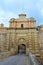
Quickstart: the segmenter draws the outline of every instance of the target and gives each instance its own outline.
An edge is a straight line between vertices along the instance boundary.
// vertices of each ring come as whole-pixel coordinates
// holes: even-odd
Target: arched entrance
[[[26,48],[25,44],[22,44],[18,45],[18,54],[26,54]]]

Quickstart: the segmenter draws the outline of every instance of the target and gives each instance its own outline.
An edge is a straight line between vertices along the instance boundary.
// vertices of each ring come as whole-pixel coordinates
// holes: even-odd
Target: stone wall
[[[0,60],[2,60],[6,58],[10,57],[10,52],[1,52],[0,55]]]

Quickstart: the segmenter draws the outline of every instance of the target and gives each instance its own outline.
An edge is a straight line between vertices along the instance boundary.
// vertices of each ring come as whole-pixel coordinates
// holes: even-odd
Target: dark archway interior
[[[24,44],[20,44],[18,47],[18,53],[21,54],[26,54],[26,46]]]

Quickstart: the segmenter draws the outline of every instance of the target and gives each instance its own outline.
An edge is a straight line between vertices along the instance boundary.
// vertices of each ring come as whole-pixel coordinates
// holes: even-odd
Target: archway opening
[[[25,44],[22,44],[18,45],[18,54],[26,54],[26,48]]]

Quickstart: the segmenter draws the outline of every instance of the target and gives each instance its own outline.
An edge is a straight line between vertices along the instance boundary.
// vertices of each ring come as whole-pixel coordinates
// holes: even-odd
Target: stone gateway
[[[40,47],[38,37],[38,29],[35,24],[36,24],[36,22],[35,18],[31,17],[32,18],[26,18],[26,14],[19,14],[19,18],[15,19],[16,18],[11,18],[9,22],[9,27],[4,27],[4,25],[2,24],[0,24],[0,52],[8,51],[12,51],[15,53],[13,54],[18,54],[20,51],[20,54],[22,50],[22,53],[26,53],[24,54],[29,55],[29,53],[30,51],[36,55],[36,56],[40,56]]]

